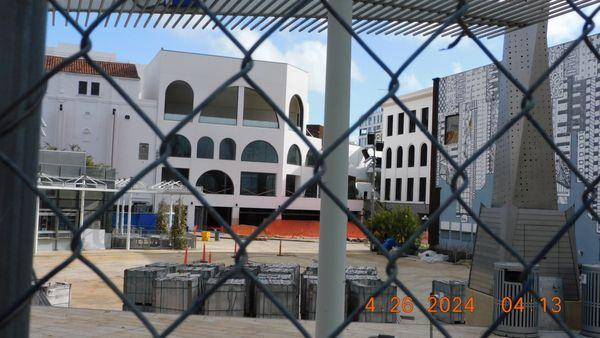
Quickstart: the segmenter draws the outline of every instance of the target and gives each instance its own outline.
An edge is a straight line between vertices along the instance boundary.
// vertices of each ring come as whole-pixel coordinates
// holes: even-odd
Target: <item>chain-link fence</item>
[[[328,1],[319,1],[332,20],[336,20],[355,41],[389,77],[388,91],[354,122],[351,127],[329,147],[320,152],[295,125],[284,112],[252,78],[253,52],[281,27],[288,18],[292,18],[308,4],[308,0],[292,2],[286,10],[261,36],[251,48],[244,48],[223,22],[224,18],[218,15],[203,1],[193,0],[193,4],[208,16],[216,26],[237,48],[243,55],[243,61],[238,72],[226,81],[167,133],[162,132],[155,123],[117,83],[90,56],[92,45],[91,35],[110,14],[117,11],[126,0],[113,1],[108,9],[97,16],[89,26],[84,27],[55,0],[47,1],[81,36],[80,49],[42,77],[27,88],[21,88],[12,101],[2,102],[0,138],[11,138],[32,119],[39,118],[39,108],[46,84],[51,78],[76,59],[83,58],[110,84],[153,131],[162,142],[163,154],[142,170],[101,207],[88,216],[80,227],[72,223],[55,203],[36,187],[35,173],[25,172],[16,156],[0,153],[0,160],[5,171],[16,185],[35,194],[56,213],[72,232],[71,256],[39,279],[25,293],[16,295],[17,299],[9,306],[0,310],[0,329],[15,320],[16,315],[28,307],[28,301],[40,287],[76,260],[81,261],[103,280],[137,317],[154,337],[170,335],[189,315],[197,312],[203,304],[228,278],[241,273],[251,280],[296,328],[303,336],[311,336],[305,328],[272,293],[245,264],[248,260],[248,246],[280,214],[309,187],[317,183],[322,192],[331,198],[352,222],[356,224],[383,254],[388,261],[386,280],[376,290],[372,296],[380,295],[389,286],[395,283],[404,294],[413,299],[415,305],[444,336],[450,336],[447,330],[438,322],[401,279],[398,273],[397,260],[452,202],[457,201],[477,223],[481,231],[487,232],[500,246],[525,267],[522,277],[524,287],[517,297],[532,291],[531,279],[526,278],[532,270],[557,243],[581,215],[587,212],[600,222],[600,218],[592,207],[600,177],[586,178],[559,148],[531,114],[534,105],[533,94],[561,62],[580,44],[586,44],[599,61],[600,55],[587,36],[594,28],[593,19],[600,7],[587,15],[571,0],[563,2],[585,21],[581,33],[532,86],[520,83],[462,20],[469,7],[468,1],[457,1],[455,9],[450,13],[446,13],[443,21],[422,44],[399,68],[393,69],[379,57],[348,23],[344,22]],[[235,265],[194,302],[193,307],[185,311],[162,332],[158,332],[140,309],[132,304],[104,272],[82,254],[82,233],[142,178],[161,164],[168,168],[202,204],[237,244],[239,249],[235,257]],[[240,78],[260,94],[286,124],[305,142],[310,150],[320,154],[315,165],[313,177],[298,189],[245,239],[240,238],[200,192],[169,163],[174,136],[224,89]],[[452,196],[441,203],[438,209],[432,212],[429,218],[396,253],[389,253],[369,230],[324,183],[325,159],[338,147],[374,112],[386,101],[392,99],[427,137],[437,151],[452,167],[455,173],[452,179]],[[570,170],[587,187],[582,197],[583,204],[531,261],[527,261],[498,235],[490,229],[460,196],[470,182],[464,170],[523,118],[532,125]],[[440,142],[403,102],[395,96],[400,86],[399,77],[450,24],[460,27],[460,35],[448,48],[453,48],[462,39],[471,39],[476,45],[493,63],[507,80],[522,93],[521,111],[502,126],[468,159],[462,163],[457,163]],[[366,302],[350,313],[331,335],[335,336],[341,333],[361,311],[365,311]],[[482,335],[488,336],[497,328],[507,314],[503,312]],[[560,317],[547,311],[568,336],[575,337]],[[38,144],[31,144],[30,154],[37,151]]]

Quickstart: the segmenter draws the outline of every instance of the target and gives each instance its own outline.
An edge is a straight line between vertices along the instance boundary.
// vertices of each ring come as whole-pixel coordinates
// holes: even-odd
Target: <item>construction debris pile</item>
[[[226,267],[222,264],[195,262],[187,265],[180,265],[172,263],[157,263],[125,270],[124,293],[129,301],[144,312],[171,313],[180,313],[192,308],[198,299],[210,290],[216,289],[194,313],[203,315],[216,316],[270,318],[285,318],[282,308],[292,317],[308,320],[315,320],[318,279],[317,265],[312,265],[300,274],[300,266],[295,264],[267,264],[249,263],[243,267],[252,273],[260,283],[240,272],[232,272],[233,266]],[[376,268],[363,266],[357,267],[351,266],[346,268],[346,314],[351,313],[358,307],[369,302],[377,287],[384,283],[379,278]],[[397,322],[397,314],[386,309],[370,307],[354,318],[353,321],[392,323]],[[371,301],[377,304],[387,304],[397,293],[396,287],[389,286]],[[270,293],[278,302],[282,309],[269,299],[266,292]],[[128,310],[125,304],[122,309]]]

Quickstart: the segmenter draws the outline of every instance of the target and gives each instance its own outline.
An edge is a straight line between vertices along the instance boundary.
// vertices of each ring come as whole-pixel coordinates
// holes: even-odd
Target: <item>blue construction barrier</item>
[[[154,231],[156,228],[156,223],[157,215],[153,213],[133,213],[131,216],[131,220],[132,226],[138,228],[142,228],[148,231]],[[116,225],[116,213],[112,213],[111,218],[113,226],[114,228]],[[125,211],[123,218],[124,225],[128,225],[128,215]]]

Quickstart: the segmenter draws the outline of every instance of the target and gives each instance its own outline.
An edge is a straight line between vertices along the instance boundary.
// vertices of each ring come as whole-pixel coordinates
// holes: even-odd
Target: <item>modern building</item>
[[[580,43],[553,72],[550,77],[550,87],[552,107],[554,141],[584,176],[591,180],[600,174],[599,156],[600,132],[600,110],[598,98],[600,83],[598,76],[599,62],[586,45]],[[489,65],[434,80],[434,87],[439,87],[438,95],[434,96],[438,107],[438,139],[457,163],[462,163],[494,135],[498,127],[498,72],[495,66]],[[469,180],[468,188],[462,193],[462,197],[478,214],[481,206],[491,206],[495,152],[495,147],[491,147],[482,154],[466,169]],[[440,247],[451,249],[460,249],[468,251],[472,249],[477,225],[455,201],[440,216]],[[575,228],[578,262],[587,264],[596,263],[600,260],[600,224],[586,212],[577,220]],[[558,204],[561,211],[580,208],[582,204],[581,197],[585,190],[583,185],[556,155],[555,160],[557,179]],[[444,202],[451,194],[450,181],[454,172],[448,162],[438,155],[437,185],[440,189],[440,200]],[[549,63],[554,62],[569,47],[570,42],[549,48]],[[600,47],[600,37],[596,35],[590,38],[596,48]],[[596,200],[593,206],[596,211],[600,212],[600,201]]]
[[[376,139],[379,139],[381,136],[381,132],[383,124],[383,109],[378,109],[372,113],[366,120],[362,122],[359,128],[358,145],[363,147],[368,145],[367,142],[367,135],[372,133],[376,135]]]
[[[383,128],[382,137],[384,145],[382,157],[380,200],[389,207],[401,206],[410,207],[416,214],[425,215],[429,213],[429,207],[431,180],[432,160],[431,142],[427,137],[417,126],[415,121],[409,118],[408,114],[392,100],[388,100],[382,107]],[[432,121],[432,87],[400,96],[399,98],[404,104],[431,133],[433,125]]]
[[[197,106],[201,110],[174,135],[169,163],[193,184],[201,188],[206,198],[225,220],[235,224],[258,224],[313,176],[315,155],[291,127],[287,125],[261,93],[242,79],[237,79],[225,88],[218,88],[228,79],[238,72],[242,59],[165,50],[160,50],[147,66],[118,62],[114,56],[106,53],[95,55],[99,65],[115,80],[128,97],[163,134],[167,134]],[[96,163],[103,163],[116,168],[118,177],[133,177],[157,158],[165,148],[155,132],[129,103],[93,69],[82,60],[76,60],[49,81],[47,93],[43,103],[42,145],[65,150],[74,145],[90,154]],[[308,73],[285,63],[255,61],[250,77],[283,113],[291,119],[298,130],[305,135],[309,114],[307,102],[308,92]],[[320,200],[318,188],[314,186],[293,202],[280,217],[284,219],[319,219]],[[184,200],[189,207],[188,224],[217,225],[196,198],[185,195]],[[179,179],[160,164],[142,179],[148,185]],[[357,199],[356,189],[350,189],[348,208],[354,212],[362,211],[362,201]],[[48,70],[64,59],[57,55],[48,55],[46,61]],[[137,200],[156,207],[161,197],[150,195]],[[323,144],[320,138],[307,136],[308,140],[319,150]],[[349,182],[353,185],[357,177],[349,177]],[[351,165],[360,166],[351,160]]]

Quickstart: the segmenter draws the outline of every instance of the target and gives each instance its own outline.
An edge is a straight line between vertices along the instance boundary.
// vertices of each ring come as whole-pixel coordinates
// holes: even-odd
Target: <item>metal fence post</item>
[[[48,2],[36,0],[21,0],[19,1],[1,1],[3,13],[0,22],[0,40],[2,44],[0,51],[0,113],[18,97],[26,92],[42,77],[44,69],[45,29]],[[8,166],[0,162],[0,229],[0,312],[4,312],[31,287],[35,218],[35,195],[18,179]],[[10,130],[0,136],[0,152],[5,156],[31,180],[35,182],[37,174],[40,124],[41,93],[37,92],[22,102],[11,111],[3,116],[3,127],[27,114],[31,114],[19,123],[19,127]],[[29,333],[29,303],[15,312],[11,319],[0,330],[0,337],[27,337]]]
[[[327,337],[337,328],[344,319],[345,293],[345,272],[347,215],[326,194],[322,194],[321,203],[318,280],[316,322],[316,337]],[[349,126],[351,63],[351,36],[330,12],[328,20],[325,107],[323,148],[328,149],[336,139],[346,131]],[[345,204],[347,203],[348,177],[348,140],[346,140],[326,158],[326,172],[323,181],[332,192]],[[331,0],[330,5],[346,23],[351,24],[352,14],[352,1],[342,0]]]

